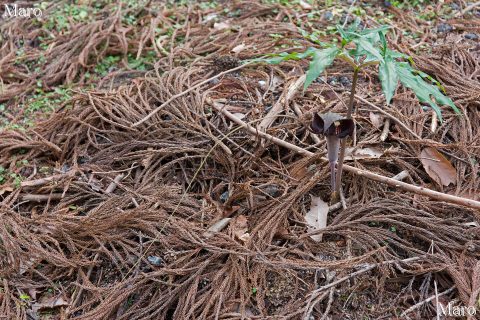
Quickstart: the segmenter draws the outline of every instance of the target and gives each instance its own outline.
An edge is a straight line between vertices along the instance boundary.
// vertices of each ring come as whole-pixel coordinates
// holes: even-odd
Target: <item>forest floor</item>
[[[432,319],[449,305],[480,313],[480,207],[480,6],[462,1],[211,1],[207,2],[107,1],[78,0],[36,3],[16,1],[17,6],[41,9],[42,17],[0,19],[0,319],[405,319]],[[330,174],[325,159],[325,141],[307,130],[313,112],[344,112],[352,82],[351,66],[339,60],[306,90],[298,89],[299,80],[308,68],[308,59],[275,64],[244,63],[271,53],[301,51],[318,45],[305,32],[324,42],[340,41],[335,25],[349,25],[358,18],[366,28],[391,25],[387,38],[392,48],[412,57],[416,67],[436,79],[463,114],[442,106],[443,122],[408,89],[400,86],[388,107],[374,67],[360,73],[354,116],[356,130],[343,177],[344,206],[330,201]],[[326,227],[316,226],[305,218],[313,213],[328,217]]]

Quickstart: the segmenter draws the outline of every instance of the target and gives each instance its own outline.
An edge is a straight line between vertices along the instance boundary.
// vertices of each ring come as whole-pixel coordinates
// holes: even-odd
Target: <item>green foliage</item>
[[[96,73],[102,77],[106,76],[111,69],[113,67],[121,60],[121,56],[116,56],[108,55],[103,58],[101,62],[96,65],[94,69],[95,73]]]
[[[451,99],[444,95],[445,91],[438,81],[426,74],[414,68],[413,59],[405,54],[389,49],[386,38],[386,34],[390,28],[389,26],[381,26],[377,28],[360,30],[358,20],[347,29],[337,26],[336,28],[341,37],[341,48],[333,44],[326,44],[320,41],[317,33],[309,34],[303,30],[299,30],[304,37],[323,48],[309,48],[303,52],[285,52],[269,55],[259,60],[272,64],[277,64],[283,61],[311,58],[304,86],[304,90],[329,66],[338,58],[348,62],[356,71],[368,66],[378,64],[378,75],[388,105],[391,101],[399,81],[406,87],[411,89],[415,94],[420,102],[428,104],[437,114],[442,122],[441,110],[438,104],[450,106],[458,115],[461,111],[456,107]]]
[[[452,100],[441,93],[438,87],[428,84],[430,83],[425,82],[421,75],[414,69],[412,67],[409,63],[405,62],[400,62],[395,65],[400,81],[404,86],[409,88],[413,90],[420,102],[429,104],[432,108],[437,114],[440,120],[442,120],[441,111],[439,107],[430,97],[434,97],[435,101],[443,105],[448,105],[457,113],[461,112],[457,109]]]
[[[396,71],[396,64],[394,58],[390,55],[385,55],[384,63],[380,63],[379,68],[379,78],[381,82],[383,92],[384,92],[387,104],[389,104],[395,92],[398,82],[398,74]]]
[[[23,118],[21,122],[14,124],[10,124],[6,117],[0,124],[0,129],[24,130],[28,127],[32,126],[36,116],[43,114],[47,114],[53,111],[61,105],[71,97],[71,90],[64,86],[55,87],[54,91],[46,92],[42,89],[42,83],[39,81],[33,94],[31,94],[21,106],[24,111]],[[9,111],[3,108],[0,112],[8,113]]]
[[[305,90],[325,69],[325,68],[332,64],[338,53],[339,49],[336,46],[320,50],[313,50],[312,59],[311,64],[310,62],[309,68],[306,75],[306,79],[304,85]]]
[[[89,20],[89,16],[94,12],[88,6],[84,5],[68,4],[59,5],[56,10],[51,13],[48,17],[44,25],[48,30],[55,30],[59,32],[64,31],[69,31],[71,27],[69,23],[85,22]]]
[[[20,297],[21,300],[26,301],[30,301],[31,299],[31,297],[29,295],[25,294],[21,294]]]

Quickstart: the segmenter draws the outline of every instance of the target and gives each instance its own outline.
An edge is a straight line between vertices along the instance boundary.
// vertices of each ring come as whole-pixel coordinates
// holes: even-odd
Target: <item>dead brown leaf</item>
[[[451,183],[456,184],[456,177],[457,173],[456,170],[448,160],[436,149],[432,147],[427,147],[422,150],[420,156],[420,160],[428,175],[436,182],[440,185],[447,186]]]
[[[306,213],[305,217],[308,227],[308,232],[312,232],[315,231],[320,230],[326,227],[329,208],[328,204],[319,197],[312,197],[310,210]],[[318,235],[314,235],[310,236],[314,241],[318,242],[322,241],[322,234]]]
[[[234,236],[238,239],[245,243],[249,240],[250,236],[248,232],[248,219],[246,216],[242,215],[238,215],[234,220],[233,224],[232,225]]]
[[[370,112],[369,114],[369,118],[372,124],[375,128],[379,129],[383,126],[384,122],[384,117],[378,113]]]

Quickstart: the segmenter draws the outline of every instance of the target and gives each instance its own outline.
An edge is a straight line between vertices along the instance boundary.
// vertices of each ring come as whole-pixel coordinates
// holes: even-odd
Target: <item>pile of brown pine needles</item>
[[[130,9],[120,8],[113,15],[80,25],[71,33],[52,40],[45,64],[35,80],[28,76],[11,54],[16,49],[13,34],[21,30],[25,39],[35,39],[41,32],[23,20],[2,25],[2,31],[11,36],[0,50],[0,67],[10,75],[2,79],[6,88],[0,99],[7,102],[34,89],[39,78],[48,87],[61,83],[86,84],[85,73],[106,55],[157,51],[158,59],[151,71],[130,77],[132,70],[120,71],[102,80],[107,89],[77,90],[76,94],[47,120],[26,131],[0,131],[0,166],[13,172],[18,161],[27,160],[20,186],[0,185],[0,315],[10,319],[38,318],[46,312],[62,318],[91,319],[325,319],[328,315],[345,319],[410,317],[414,319],[436,316],[436,298],[445,305],[451,301],[480,310],[480,210],[408,192],[347,171],[343,179],[347,208],[331,207],[322,242],[312,241],[304,219],[312,194],[329,201],[329,172],[321,158],[326,144],[305,130],[312,112],[344,112],[350,86],[317,82],[305,92],[298,90],[288,97],[290,88],[305,71],[308,62],[288,62],[278,66],[251,64],[226,73],[247,60],[276,50],[283,45],[298,50],[313,45],[301,37],[292,20],[307,28],[304,17],[286,7],[249,2],[224,5],[236,15],[226,17],[227,31],[205,18],[213,13],[194,6],[186,9],[159,9],[153,3],[134,13],[139,19],[138,25],[128,28],[121,19]],[[358,95],[369,103],[357,100],[355,118],[357,125],[355,147],[381,149],[381,156],[347,161],[353,167],[388,177],[407,171],[406,183],[473,200],[479,200],[480,122],[479,96],[480,64],[478,48],[453,36],[418,57],[407,39],[397,38],[394,46],[414,56],[418,68],[436,77],[466,116],[460,117],[444,108],[444,122],[431,131],[432,112],[423,110],[410,91],[399,88],[391,106],[387,108],[374,72],[362,74]],[[437,186],[426,173],[418,157],[424,147],[434,147],[445,153],[457,171],[456,186]],[[380,138],[385,129],[372,122],[373,105],[384,109],[382,117],[392,119],[385,141]],[[228,114],[256,128],[267,116],[271,118],[263,135],[244,130]],[[162,41],[155,40],[155,28],[166,28],[181,21],[183,25]],[[277,143],[267,135],[316,154],[308,157]],[[328,74],[349,77],[348,66],[337,62]],[[29,62],[37,60],[39,53],[33,45]],[[327,25],[326,21],[310,21],[317,29]],[[125,80],[113,86],[116,76]]]

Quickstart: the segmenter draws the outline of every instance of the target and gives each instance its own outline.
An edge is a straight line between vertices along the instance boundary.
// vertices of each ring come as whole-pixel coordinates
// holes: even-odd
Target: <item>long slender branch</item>
[[[426,188],[413,185],[387,177],[365,170],[359,169],[355,167],[344,164],[343,168],[348,172],[376,181],[386,184],[392,187],[402,189],[402,190],[426,196],[432,199],[462,205],[474,209],[480,210],[480,202],[473,200],[452,195],[443,193]],[[217,101],[213,101],[208,99],[207,103],[211,104],[214,108],[223,114],[232,121],[249,131],[251,134],[256,135],[295,152],[307,156],[313,156],[313,153],[302,148],[258,130],[235,116],[224,108],[225,105]],[[322,161],[329,161],[323,157]],[[476,214],[480,219],[480,212]]]
[[[417,139],[421,141],[421,137],[419,136],[409,128],[401,121],[397,118],[391,114],[387,112],[381,108],[372,103],[358,95],[355,95],[355,98],[366,104],[391,119],[400,126],[408,132]]]
[[[406,310],[399,316],[403,317],[401,318],[406,317],[407,314],[419,308],[423,305],[439,297],[447,294],[453,291],[453,290],[457,287],[453,286],[448,289],[442,292],[432,296],[414,305]]]

